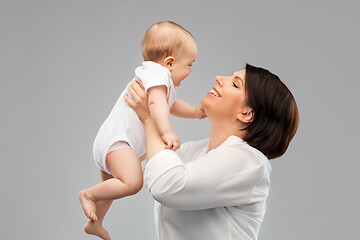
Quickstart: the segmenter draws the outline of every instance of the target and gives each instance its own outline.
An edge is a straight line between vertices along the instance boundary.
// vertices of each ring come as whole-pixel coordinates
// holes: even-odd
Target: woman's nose
[[[216,76],[215,80],[218,85],[222,87],[223,85],[223,76]]]

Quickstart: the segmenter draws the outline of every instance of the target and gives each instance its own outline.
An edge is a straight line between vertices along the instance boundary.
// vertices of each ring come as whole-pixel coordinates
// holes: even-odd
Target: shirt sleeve
[[[147,69],[147,71],[137,71],[135,72],[137,77],[141,79],[141,80],[146,92],[148,93],[148,89],[152,87],[164,85],[167,87],[167,94],[169,94],[169,77],[168,72],[164,71],[164,69],[159,68],[155,68],[153,69]]]
[[[176,152],[169,150],[164,150],[153,157],[148,163],[145,170],[145,182],[148,187],[153,198],[165,206],[181,210],[196,210],[212,208],[224,206],[236,206],[249,203],[253,196],[253,189],[256,183],[260,182],[264,177],[264,165],[262,162],[250,157],[247,152],[229,147],[218,150],[213,150],[202,157],[184,164]]]
[[[203,141],[191,141],[181,144],[179,149],[176,150],[176,152],[181,161],[185,163],[185,164],[194,159],[188,158],[186,158],[186,155],[189,154],[194,154],[193,148],[203,148],[206,144],[207,146],[208,139],[204,139]]]

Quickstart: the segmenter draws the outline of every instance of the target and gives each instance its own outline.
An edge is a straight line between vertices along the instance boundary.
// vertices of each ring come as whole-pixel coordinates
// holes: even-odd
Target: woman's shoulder
[[[271,167],[270,163],[268,159],[262,152],[255,148],[251,146],[241,138],[232,135],[220,146],[216,149],[218,154],[224,156],[224,158],[228,158],[238,162],[239,164],[243,165],[245,164],[249,166],[256,167],[262,166],[269,171],[271,171]]]
[[[209,139],[207,138],[205,139],[193,141],[189,141],[185,143],[181,144],[181,147],[197,147],[204,146],[204,147],[208,145],[209,141]]]
[[[191,159],[195,159],[204,154],[205,154],[208,148],[209,139],[208,138],[206,139],[195,141],[189,141],[185,143],[181,144],[180,148],[176,151],[180,157],[184,162],[187,162],[191,160]]]

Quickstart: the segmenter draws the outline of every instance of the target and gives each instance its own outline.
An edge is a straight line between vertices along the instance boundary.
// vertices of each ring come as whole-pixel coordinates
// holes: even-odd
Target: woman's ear
[[[237,116],[238,120],[239,120],[244,123],[249,123],[253,120],[254,114],[252,108],[248,107],[247,107],[241,111]]]
[[[171,72],[173,69],[175,61],[175,58],[171,56],[167,57],[164,59],[164,66]]]

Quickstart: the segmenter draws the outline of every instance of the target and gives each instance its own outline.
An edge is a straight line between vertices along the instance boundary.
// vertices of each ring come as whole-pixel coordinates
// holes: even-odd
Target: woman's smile
[[[215,87],[213,87],[213,88],[210,92],[213,96],[217,97],[221,97],[220,93],[219,93]]]

